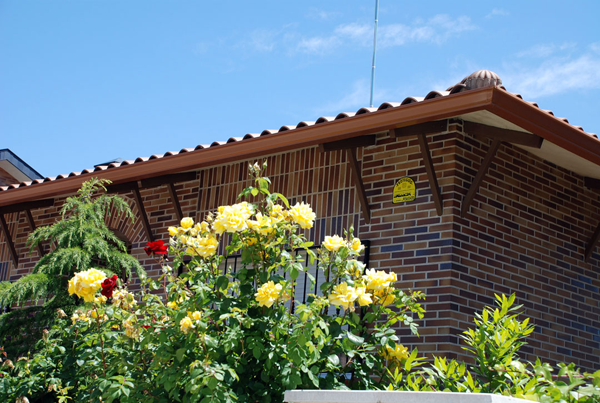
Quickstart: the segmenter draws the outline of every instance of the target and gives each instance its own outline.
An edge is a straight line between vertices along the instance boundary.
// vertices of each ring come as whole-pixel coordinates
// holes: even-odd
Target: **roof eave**
[[[568,123],[506,91],[499,89],[494,89],[492,102],[486,109],[490,112],[513,123],[522,128],[541,137],[550,142],[595,164],[600,166],[600,141],[591,135]]]
[[[76,192],[83,182],[93,177],[102,177],[117,183],[144,179],[158,175],[188,171],[316,145],[322,143],[343,140],[358,136],[456,116],[481,110],[487,110],[539,136],[600,166],[600,141],[512,94],[496,87],[485,87],[418,102],[277,133],[150,160],[55,180],[7,190],[0,192],[0,206]]]

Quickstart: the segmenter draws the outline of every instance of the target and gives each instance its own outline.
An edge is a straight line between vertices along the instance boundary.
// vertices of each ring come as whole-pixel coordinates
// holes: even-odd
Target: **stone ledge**
[[[393,391],[341,391],[319,390],[294,390],[285,392],[284,402],[289,403],[410,403],[414,402],[425,403],[521,403],[526,400],[493,394],[471,393],[431,392]]]

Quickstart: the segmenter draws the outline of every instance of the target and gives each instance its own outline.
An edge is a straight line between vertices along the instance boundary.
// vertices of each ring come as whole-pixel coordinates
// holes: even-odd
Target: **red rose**
[[[146,247],[144,249],[148,256],[153,255],[151,254],[162,255],[166,255],[168,251],[168,244],[166,244],[161,240],[160,240],[152,242],[148,242]]]
[[[145,329],[151,328],[150,327],[150,325],[140,325]]]
[[[112,297],[114,288],[116,287],[117,283],[117,275],[114,275],[110,278],[106,278],[101,285],[102,289],[101,294],[107,298],[108,298]]]

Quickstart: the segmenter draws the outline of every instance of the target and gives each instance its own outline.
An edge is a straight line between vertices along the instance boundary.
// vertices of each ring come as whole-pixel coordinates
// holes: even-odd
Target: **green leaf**
[[[227,289],[229,285],[229,280],[227,276],[221,276],[217,278],[216,283],[217,288],[223,290]]]
[[[364,342],[364,338],[356,335],[348,331],[347,334],[348,339],[353,343],[357,345],[359,345],[363,343]]]
[[[338,356],[334,354],[330,355],[327,358],[330,363],[335,366],[339,366],[340,365],[340,361]]]
[[[298,278],[299,274],[299,272],[295,264],[290,266],[290,277],[292,280],[296,280]]]
[[[181,348],[176,351],[176,357],[180,363],[181,361],[182,363],[186,350],[186,348]]]
[[[254,187],[252,187],[250,193],[251,193],[253,197],[254,196],[256,197],[258,195],[259,191],[259,189]]]
[[[279,193],[272,193],[275,195],[283,202],[285,206],[289,209],[290,206],[289,203],[288,199],[283,195]]]

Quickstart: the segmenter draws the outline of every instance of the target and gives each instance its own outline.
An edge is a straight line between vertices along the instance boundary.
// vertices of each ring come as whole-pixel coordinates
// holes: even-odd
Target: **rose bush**
[[[395,326],[402,324],[417,332],[413,316],[422,316],[423,310],[419,303],[424,295],[395,289],[396,274],[368,269],[358,260],[364,248],[351,229],[343,236],[333,234],[315,254],[303,231],[312,227],[317,214],[303,201],[291,206],[283,195],[269,192],[269,179],[261,176],[262,168],[255,164],[249,168],[255,182],[240,195],[250,200],[222,207],[199,223],[189,217],[183,219],[178,227],[169,227],[169,253],[164,255],[162,245],[150,243],[147,250],[163,268],[162,278],[145,280],[140,291],[134,294],[123,286],[118,287],[99,270],[93,269],[77,274],[69,284],[69,291],[86,300],[70,319],[59,314],[58,323],[40,342],[38,354],[1,367],[0,396],[6,399],[51,395],[59,399],[78,401],[162,402],[181,401],[221,402],[280,402],[286,389],[364,389],[384,387],[389,363],[405,355],[406,348],[396,343]],[[326,279],[304,303],[295,299],[299,275],[315,282],[304,263],[307,255],[311,262],[316,260],[320,278]],[[241,266],[231,269],[226,266],[226,256],[240,254]]]

